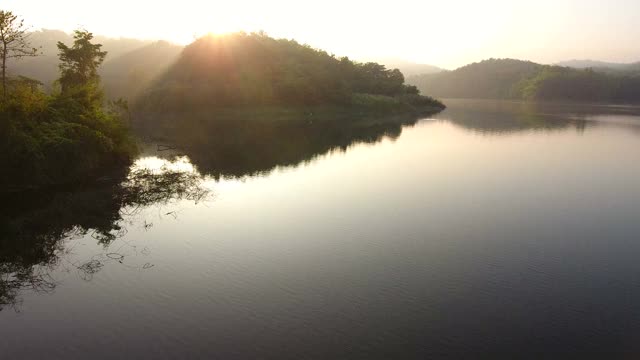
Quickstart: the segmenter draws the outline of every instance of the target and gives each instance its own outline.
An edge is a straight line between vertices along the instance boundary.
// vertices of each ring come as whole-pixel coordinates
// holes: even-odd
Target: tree
[[[0,10],[0,55],[2,63],[2,89],[3,93],[2,98],[6,97],[7,89],[6,72],[7,64],[7,60],[13,58],[17,59],[25,57],[30,57],[37,56],[38,49],[30,46],[28,40],[29,35],[24,25],[24,20],[20,19],[10,11],[6,11]]]
[[[61,76],[59,80],[63,96],[70,96],[83,102],[83,105],[90,107],[100,106],[102,101],[102,92],[100,88],[100,78],[98,74],[98,68],[105,59],[107,52],[101,50],[102,44],[92,44],[93,34],[85,30],[74,30],[74,44],[70,47],[61,42],[58,42],[59,56],[61,63],[59,66],[61,72]]]

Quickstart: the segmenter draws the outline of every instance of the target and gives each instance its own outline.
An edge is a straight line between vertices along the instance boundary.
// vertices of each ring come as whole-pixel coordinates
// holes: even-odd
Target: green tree
[[[69,96],[81,102],[82,105],[88,108],[94,108],[102,106],[103,93],[100,87],[100,78],[98,74],[98,68],[103,62],[108,52],[101,51],[102,44],[92,44],[93,34],[85,30],[74,30],[74,44],[70,47],[61,42],[58,42],[59,56],[61,62],[59,66],[61,73],[60,81],[62,96]]]
[[[1,73],[2,77],[2,98],[5,99],[7,92],[7,80],[6,78],[7,60],[13,58],[17,59],[25,57],[38,56],[38,49],[30,46],[28,39],[29,35],[22,19],[18,19],[18,16],[9,11],[0,10],[0,55],[2,63]]]

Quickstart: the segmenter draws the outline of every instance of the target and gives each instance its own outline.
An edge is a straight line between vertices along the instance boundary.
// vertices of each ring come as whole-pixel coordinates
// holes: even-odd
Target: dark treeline
[[[598,102],[628,104],[635,104],[640,103],[640,73],[627,75],[615,73],[599,72],[589,68],[581,70],[555,66],[543,66],[534,76],[523,80],[516,86],[521,98],[548,101],[575,101]]]
[[[403,75],[398,69],[390,70],[377,63],[360,64],[345,58],[337,58],[327,53],[298,43],[292,40],[271,38],[263,33],[236,33],[222,36],[206,36],[186,47],[179,58],[162,77],[156,80],[136,105],[138,109],[145,112],[170,111],[180,112],[242,105],[325,105],[329,104],[370,106],[377,105],[399,108],[403,106],[428,106],[442,109],[442,103],[425,96],[420,96],[416,87],[405,85]]]
[[[509,99],[550,101],[621,103],[640,103],[640,71],[633,71],[633,66],[621,71],[588,68],[582,69],[537,64],[532,62],[507,59],[491,59],[465,66],[453,71],[414,77],[407,80],[422,91],[441,97],[456,98]]]

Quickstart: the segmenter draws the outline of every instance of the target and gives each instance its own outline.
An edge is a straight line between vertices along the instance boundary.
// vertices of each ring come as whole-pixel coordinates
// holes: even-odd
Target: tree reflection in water
[[[150,142],[166,144],[189,157],[202,173],[213,178],[238,178],[263,175],[278,167],[296,166],[332,151],[344,151],[355,144],[366,143],[376,143],[386,138],[395,139],[399,137],[404,127],[411,126],[431,114],[419,116],[409,114],[381,117],[368,117],[364,116],[344,119],[328,119],[317,116],[307,119],[291,119],[262,114],[247,118],[225,117],[217,118],[207,114],[191,114],[187,116],[174,116],[168,115],[164,118],[154,118],[153,125],[138,124],[137,134]]]
[[[210,198],[210,191],[203,185],[202,176],[194,169],[189,167],[185,159],[170,161],[155,159],[153,168],[148,166],[149,159],[142,159],[132,166],[128,174],[116,176],[97,185],[67,189],[61,189],[15,194],[4,194],[0,208],[0,309],[9,306],[16,308],[21,291],[31,291],[45,293],[53,291],[57,283],[49,274],[60,265],[65,253],[65,240],[80,238],[90,234],[107,251],[112,242],[127,233],[125,225],[135,224],[135,216],[144,208],[154,205],[162,206],[178,200],[203,201]],[[64,264],[75,268],[83,279],[89,280],[109,262],[123,263],[123,255],[116,250],[96,255],[84,262]],[[145,229],[152,226],[143,219],[139,219]],[[142,268],[149,268],[153,264],[144,264]],[[175,212],[166,214],[175,216]]]
[[[399,137],[404,127],[414,125],[422,117],[410,114],[390,117],[366,117],[343,119],[324,119],[318,116],[304,120],[265,116],[261,113],[253,117],[239,119],[235,117],[211,119],[208,115],[179,118],[164,122],[157,120],[147,129],[138,129],[142,137],[167,144],[189,157],[174,159],[175,154],[167,154],[170,160],[144,156],[132,166],[129,172],[99,185],[72,189],[61,189],[22,194],[5,195],[0,208],[0,306],[15,305],[21,291],[51,292],[57,285],[49,275],[52,269],[67,265],[78,271],[83,279],[89,280],[109,263],[117,263],[127,267],[121,249],[109,250],[114,241],[123,236],[140,211],[152,205],[163,205],[175,200],[190,200],[196,202],[209,198],[210,193],[203,185],[203,175],[216,179],[223,177],[236,178],[265,174],[278,167],[295,166],[332,151],[344,151],[354,144],[378,142],[385,138],[394,139]],[[69,262],[61,263],[64,253],[70,251],[65,239],[84,238],[88,234],[105,247],[105,251],[81,262]],[[143,218],[137,220],[145,230],[153,225]],[[148,269],[154,265],[147,263],[134,269]],[[176,216],[175,212],[165,212],[167,216]]]

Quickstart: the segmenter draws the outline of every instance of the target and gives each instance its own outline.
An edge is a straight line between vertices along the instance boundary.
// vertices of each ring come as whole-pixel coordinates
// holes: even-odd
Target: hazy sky
[[[138,0],[81,1],[77,0],[3,0],[0,8],[13,11],[23,17],[34,28],[62,29],[68,31],[82,26],[96,34],[151,39],[165,39],[186,44],[196,36],[209,32],[249,31],[264,30],[272,36],[291,38],[338,55],[364,60],[394,57],[451,68],[490,57],[511,57],[548,63],[577,58],[624,62],[640,61],[640,0],[503,0],[467,1],[463,0],[423,1],[397,0],[391,1],[329,0],[315,1],[293,0],[231,0],[227,1],[205,0],[156,1]]]

